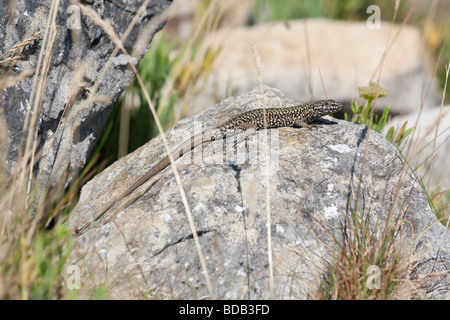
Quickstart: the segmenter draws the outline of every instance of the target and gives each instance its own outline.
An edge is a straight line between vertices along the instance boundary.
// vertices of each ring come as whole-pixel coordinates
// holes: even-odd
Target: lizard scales
[[[216,140],[219,138],[223,139],[228,135],[234,135],[235,131],[243,130],[247,135],[256,130],[267,128],[290,127],[304,127],[310,129],[315,125],[308,125],[322,116],[334,113],[342,109],[342,104],[331,99],[329,100],[319,100],[308,104],[282,108],[265,108],[250,110],[234,117],[216,128],[210,129],[196,135],[185,141],[178,147],[171,152],[174,161],[180,158],[187,152],[193,149],[204,142],[208,142]],[[95,217],[93,221],[96,221],[118,201],[128,196],[147,181],[171,164],[167,155],[143,175],[123,193],[117,201],[112,202]],[[82,231],[77,228],[76,233]]]

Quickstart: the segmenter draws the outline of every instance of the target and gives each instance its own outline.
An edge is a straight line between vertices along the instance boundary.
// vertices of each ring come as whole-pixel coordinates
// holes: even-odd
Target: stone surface
[[[40,160],[39,165],[43,170],[41,184],[52,185],[63,173],[69,172],[68,180],[77,174],[87,161],[111,110],[110,104],[117,98],[133,76],[131,69],[127,66],[129,62],[136,64],[142,56],[154,33],[162,27],[161,21],[155,25],[155,17],[168,7],[171,1],[167,0],[152,0],[123,44],[129,51],[130,59],[120,50],[107,67],[105,66],[115,47],[109,36],[86,15],[74,7],[69,8],[69,0],[61,0],[57,12],[55,25],[56,35],[52,49],[52,56],[42,95],[42,104],[38,112],[38,134],[40,138],[39,151],[48,156],[45,163]],[[23,74],[36,67],[41,48],[42,40],[52,2],[41,0],[18,0],[0,3],[0,53],[6,54],[9,49],[28,38],[41,32],[41,36],[24,48],[21,58],[8,76],[13,77]],[[5,83],[1,84],[0,102],[8,128],[9,146],[7,167],[11,168],[15,163],[27,111],[31,107],[29,101],[35,76],[30,76],[14,85],[5,87]],[[118,37],[122,36],[144,1],[115,1],[93,0],[83,2],[85,6],[93,10],[104,20],[108,20]],[[1,64],[0,77],[5,80],[8,64]],[[73,92],[75,93],[63,118],[63,110]],[[140,51],[136,49],[138,39],[146,41]],[[62,121],[58,131],[56,129],[62,117]],[[78,87],[82,81],[84,88]],[[86,102],[92,97],[94,101]],[[10,56],[2,56],[0,60]],[[76,28],[78,22],[80,29]]]
[[[295,99],[302,102],[328,97],[348,102],[353,98],[358,98],[357,87],[368,85],[370,80],[376,81],[378,76],[377,69],[387,46],[390,32],[392,41],[400,30],[400,26],[381,22],[381,29],[368,29],[365,22],[353,22],[322,19],[308,19],[295,21],[263,23],[251,27],[223,28],[207,35],[203,43],[205,47],[222,48],[212,67],[210,75],[198,100],[192,103],[191,115],[229,96],[243,94],[258,85],[257,72],[249,42],[258,48],[263,68],[263,84],[278,88]],[[432,70],[428,56],[423,43],[419,29],[411,26],[404,26],[386,55],[380,79],[380,85],[388,90],[388,96],[377,101],[377,107],[382,108],[387,105],[391,105],[391,111],[398,114],[418,110],[421,104],[423,88],[426,89],[431,78]],[[433,81],[425,103],[425,107],[438,105],[441,100],[437,83]]]
[[[188,154],[176,162],[192,214],[216,298],[270,299],[267,236],[266,191],[269,190],[274,278],[274,299],[304,299],[314,297],[327,267],[333,264],[337,246],[330,235],[339,239],[352,234],[351,213],[358,193],[358,211],[367,229],[379,236],[397,217],[401,222],[392,247],[406,254],[406,265],[412,266],[405,276],[414,286],[407,297],[443,298],[448,294],[450,283],[450,232],[437,222],[428,205],[427,197],[396,149],[377,133],[370,131],[364,126],[324,117],[318,130],[291,128],[272,129],[269,136],[271,170],[267,171],[262,158],[265,148],[263,130],[248,139],[249,153],[259,149],[260,156],[246,161],[247,152],[232,155],[235,147],[231,141],[227,145],[226,162],[223,158],[223,144],[220,140],[207,145],[191,159]],[[111,200],[118,204],[76,238],[77,244],[70,262],[82,266],[82,292],[86,294],[105,281],[109,298],[177,298],[200,299],[210,297],[181,199],[171,168],[167,168],[130,195],[136,201],[117,201],[127,187],[165,155],[159,136],[131,154],[119,160],[84,186],[77,206],[70,215],[68,227],[87,225]],[[279,107],[292,105],[296,102],[275,89],[266,88],[264,99],[256,89],[245,95],[227,99],[195,117],[181,121],[166,134],[174,147],[197,125],[204,129],[216,126],[235,114],[258,107]],[[244,141],[236,146],[238,151],[247,149]],[[387,221],[391,208],[393,220]],[[362,164],[367,141],[367,150]],[[360,185],[361,167],[363,171]]]

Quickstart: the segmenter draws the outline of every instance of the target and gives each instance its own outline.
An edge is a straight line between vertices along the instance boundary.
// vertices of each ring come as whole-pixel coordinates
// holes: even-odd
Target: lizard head
[[[341,110],[343,106],[342,104],[332,99],[328,99],[330,100],[319,100],[313,103],[314,107],[314,109],[322,115],[326,115],[334,113]]]
[[[322,116],[332,114],[336,112],[341,110],[343,106],[342,104],[332,99],[328,99],[330,100],[319,100],[314,102],[310,104],[311,108],[310,109],[310,113],[308,117],[308,121],[313,121],[318,118]]]

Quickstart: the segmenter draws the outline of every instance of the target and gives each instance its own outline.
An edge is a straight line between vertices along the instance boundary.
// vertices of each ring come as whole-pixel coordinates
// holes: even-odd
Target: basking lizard
[[[333,100],[320,100],[308,104],[282,108],[275,108],[255,109],[241,114],[232,118],[216,128],[210,129],[196,135],[185,141],[178,147],[171,152],[174,161],[180,158],[186,153],[202,143],[223,139],[228,136],[232,136],[241,131],[247,136],[256,130],[267,128],[288,127],[304,127],[310,129],[317,126],[308,124],[323,116],[334,113],[342,109],[342,104]],[[119,201],[125,198],[151,178],[171,164],[168,156],[166,156],[145,173],[120,196],[117,200],[112,202],[97,215],[91,223],[99,218]],[[79,233],[90,225],[86,225],[80,229],[76,228],[75,232]]]

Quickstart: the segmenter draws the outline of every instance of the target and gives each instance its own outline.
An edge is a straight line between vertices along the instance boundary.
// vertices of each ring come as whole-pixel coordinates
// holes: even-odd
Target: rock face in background
[[[105,66],[115,47],[108,35],[85,14],[77,15],[77,7],[69,7],[69,0],[62,0],[57,10],[56,23],[56,33],[49,70],[42,94],[42,104],[38,117],[38,134],[41,138],[38,149],[48,156],[43,171],[43,184],[51,183],[67,170],[75,175],[84,166],[97,140],[110,112],[110,105],[119,95],[134,75],[127,65],[130,61],[123,52],[119,51],[106,68]],[[9,76],[14,77],[36,67],[46,24],[49,16],[51,2],[42,0],[18,0],[0,3],[0,54],[6,54],[11,47],[41,32],[39,37],[24,48],[21,59],[17,61]],[[1,94],[0,100],[4,118],[8,128],[9,146],[7,167],[12,167],[17,158],[17,152],[27,111],[31,106],[29,101],[35,76],[30,76],[24,80],[6,88]],[[170,5],[171,0],[151,0],[143,12],[141,17],[124,42],[132,63],[137,64],[153,36],[163,25],[162,20],[155,24],[154,18]],[[108,21],[120,39],[145,0],[106,1],[100,0],[91,0],[82,2],[87,7],[93,10],[104,20]],[[63,115],[64,106],[72,99],[62,120],[60,128],[56,131],[57,126]],[[2,64],[1,79],[6,76],[7,64]],[[136,50],[138,39],[144,42],[141,46],[143,50]],[[1,56],[1,60],[10,56]],[[94,99],[90,102],[86,100],[90,98]]]
[[[369,29],[365,22],[351,22],[321,19],[308,19],[300,21],[274,22],[260,24],[250,27],[223,28],[208,34],[204,42],[205,47],[221,48],[201,97],[193,105],[192,115],[229,95],[243,94],[257,85],[257,72],[249,43],[253,43],[258,48],[263,68],[263,83],[281,90],[298,101],[306,102],[327,97],[342,101],[349,101],[353,98],[359,98],[356,87],[368,85],[369,81],[376,81],[378,77],[377,69],[387,46],[392,42],[383,64],[380,80],[380,85],[388,90],[388,96],[376,102],[379,109],[389,104],[393,113],[402,114],[419,109],[422,99],[422,91],[426,92],[432,73],[432,68],[419,31],[416,27],[393,25],[381,22],[381,29]],[[424,107],[433,107],[440,104],[440,93],[437,84],[433,81]]]
[[[261,131],[249,138],[248,147],[256,157],[250,157],[244,152],[242,158],[226,153],[227,161],[223,161],[223,141],[217,141],[203,147],[203,154],[194,152],[194,165],[188,152],[177,164],[194,220],[215,296],[219,298],[270,299],[267,249],[266,190],[270,188],[271,225],[274,273],[274,299],[303,299],[313,297],[329,266],[333,266],[339,245],[333,242],[331,234],[340,239],[353,233],[351,209],[359,197],[357,212],[366,229],[376,234],[374,238],[379,239],[387,226],[395,231],[395,240],[391,248],[404,254],[404,283],[413,283],[406,297],[445,298],[450,288],[450,232],[439,223],[429,207],[426,195],[396,149],[381,136],[364,126],[325,117],[319,124],[318,130],[291,128],[272,129],[269,136],[272,171],[266,177],[261,156],[264,152],[264,140]],[[167,168],[130,195],[135,201],[123,207],[119,198],[126,188],[164,156],[165,152],[159,136],[128,156],[121,159],[98,175],[83,187],[79,203],[72,213],[68,225],[84,227],[111,201],[118,204],[78,237],[73,263],[87,254],[82,285],[85,293],[106,281],[109,298],[202,298],[210,296],[177,186],[171,168]],[[295,101],[275,89],[266,88],[264,100],[256,89],[245,95],[228,99],[191,119],[183,120],[166,133],[174,148],[184,139],[182,132],[192,133],[194,123],[201,124],[203,129],[216,126],[235,114],[261,107],[282,107],[294,105]],[[245,150],[245,142],[236,146],[238,150]],[[362,164],[367,137],[367,151]],[[392,218],[387,219],[392,207]]]

